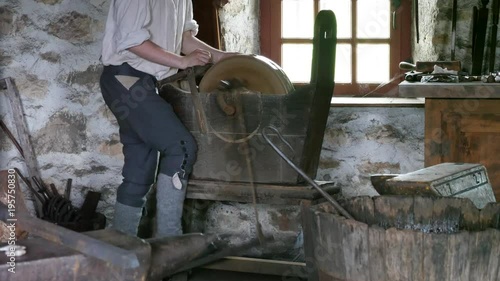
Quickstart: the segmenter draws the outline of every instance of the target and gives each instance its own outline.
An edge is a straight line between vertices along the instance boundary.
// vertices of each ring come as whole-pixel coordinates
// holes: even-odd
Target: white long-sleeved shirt
[[[167,51],[177,54],[181,54],[182,40],[182,36],[185,31],[192,31],[195,36],[198,31],[198,25],[193,18],[192,4],[191,0],[112,0],[110,6],[103,39],[101,59],[104,65],[120,65],[126,62],[136,69],[155,76],[159,81],[176,73],[177,69],[165,66],[148,61],[138,56],[126,49],[139,45],[148,39]]]

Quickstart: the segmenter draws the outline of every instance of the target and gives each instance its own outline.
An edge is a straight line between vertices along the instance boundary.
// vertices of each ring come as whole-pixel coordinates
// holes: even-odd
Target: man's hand
[[[188,55],[182,57],[182,64],[183,68],[181,69],[185,69],[189,67],[200,65],[204,65],[210,62],[212,58],[211,53],[208,51],[201,49],[196,49]]]

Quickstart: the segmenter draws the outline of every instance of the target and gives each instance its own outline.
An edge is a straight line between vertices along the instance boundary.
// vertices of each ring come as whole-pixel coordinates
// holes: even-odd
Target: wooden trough
[[[349,220],[339,215],[328,205],[323,204],[309,208],[305,215],[309,225],[305,232],[305,238],[311,247],[307,251],[310,280],[333,281],[410,281],[414,280],[459,281],[500,281],[500,203],[491,203],[479,211],[468,199],[456,198],[437,198],[381,196],[375,198],[359,197],[348,200],[343,205],[357,220]]]

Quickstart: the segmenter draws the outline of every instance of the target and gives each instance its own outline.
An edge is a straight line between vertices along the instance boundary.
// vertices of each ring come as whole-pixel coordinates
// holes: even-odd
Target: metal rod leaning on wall
[[[455,59],[456,38],[456,27],[457,19],[458,7],[457,9],[458,3],[457,5],[458,0],[453,0],[452,9],[452,25],[451,44],[451,61],[454,61]]]
[[[43,206],[43,204],[45,201],[45,199],[35,190],[31,184],[31,182],[26,178],[23,175],[19,170],[20,169],[14,168],[17,174],[21,179],[27,186],[30,190],[40,202]]]
[[[419,42],[420,37],[419,39],[420,34],[419,27],[419,5],[418,0],[413,0],[414,19],[415,30],[416,38],[416,43],[420,43]]]
[[[490,51],[489,67],[489,71],[490,73],[494,72],[495,68],[496,51],[497,43],[497,35],[499,18],[500,8],[499,0],[493,0],[492,5],[492,23],[491,34],[489,51]]]
[[[481,0],[481,6],[478,10],[477,6],[473,8],[473,36],[472,40],[473,44],[472,49],[472,60],[471,75],[481,75],[483,68],[484,52],[486,37],[487,26],[489,10],[487,7],[489,0]]]
[[[268,143],[281,157],[311,185],[329,202],[333,205],[333,206],[340,214],[349,219],[354,219],[334,198],[327,193],[315,182],[304,172],[293,163],[269,138],[265,131],[267,129],[274,131],[278,136],[285,144],[289,145],[283,138],[279,131],[273,126],[268,126],[262,130],[262,135]]]

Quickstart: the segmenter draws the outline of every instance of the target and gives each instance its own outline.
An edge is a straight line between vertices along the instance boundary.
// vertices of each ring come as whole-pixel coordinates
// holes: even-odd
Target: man
[[[176,116],[171,106],[156,94],[155,82],[175,74],[178,70],[211,62],[216,63],[225,57],[234,54],[215,49],[196,38],[198,26],[194,20],[191,0],[112,0],[109,11],[103,40],[102,61],[104,68],[100,81],[103,98],[117,119],[119,126],[120,140],[123,145],[124,163],[122,174],[123,182],[118,188],[113,222],[111,227],[131,235],[136,235],[146,196],[156,177],[157,195],[157,224],[156,237],[177,235],[182,234],[181,219],[188,177],[196,158],[197,147],[194,138]],[[160,161],[158,167],[158,152]]]

